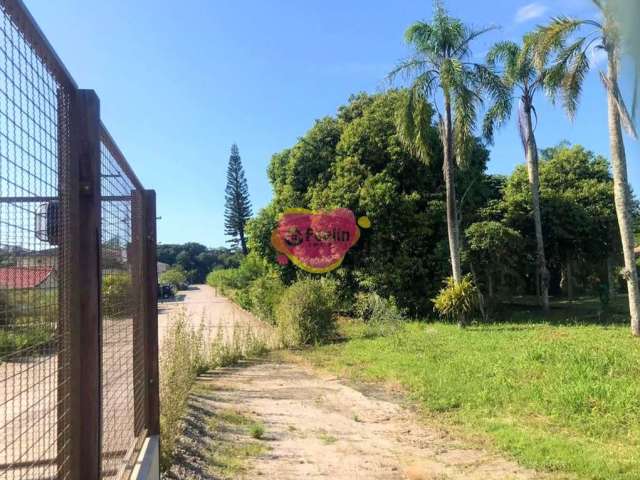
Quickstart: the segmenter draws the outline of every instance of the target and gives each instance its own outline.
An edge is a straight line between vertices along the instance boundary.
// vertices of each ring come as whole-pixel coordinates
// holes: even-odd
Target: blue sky
[[[318,3],[289,0],[135,0],[26,0],[26,4],[82,89],[91,87],[101,96],[102,118],[146,187],[157,189],[159,242],[165,243],[197,241],[213,247],[225,244],[223,222],[225,174],[231,143],[239,144],[255,211],[266,204],[272,195],[265,170],[272,154],[292,145],[318,118],[333,114],[355,91],[377,92],[385,87],[384,77],[396,62],[408,54],[402,34],[411,22],[431,17],[431,0],[326,0]],[[475,51],[481,57],[498,38],[518,40],[523,33],[559,13],[594,16],[589,0],[512,1],[470,2],[466,0],[448,0],[449,11],[476,26],[498,25],[503,28],[475,42]],[[575,123],[570,123],[560,108],[553,108],[543,96],[538,99],[539,124],[536,135],[541,149],[566,138],[607,156],[606,102],[596,74],[590,76]],[[522,150],[513,121],[498,133],[488,171],[508,174],[522,159]],[[640,147],[627,137],[629,176],[636,192],[640,192]]]

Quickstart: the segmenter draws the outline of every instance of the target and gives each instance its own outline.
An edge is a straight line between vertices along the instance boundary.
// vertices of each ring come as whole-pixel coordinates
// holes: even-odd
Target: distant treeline
[[[210,248],[198,243],[190,242],[183,244],[159,244],[157,248],[158,261],[180,269],[184,270],[190,283],[200,283],[204,282],[207,274],[213,270],[223,268],[234,268],[238,266],[241,258],[241,254],[235,250],[223,247],[217,248]]]

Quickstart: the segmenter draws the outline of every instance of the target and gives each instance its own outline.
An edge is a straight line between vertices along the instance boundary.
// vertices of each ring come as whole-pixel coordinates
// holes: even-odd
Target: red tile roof
[[[0,267],[0,288],[17,289],[35,288],[44,282],[53,273],[53,268],[38,268],[20,267]]]

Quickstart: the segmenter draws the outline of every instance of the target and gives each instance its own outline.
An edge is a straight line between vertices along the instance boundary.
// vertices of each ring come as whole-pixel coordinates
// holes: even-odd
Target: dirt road
[[[222,433],[212,430],[210,419],[217,413],[233,411],[262,423],[266,429],[262,441],[266,447],[255,457],[249,460],[249,468],[233,478],[264,478],[277,480],[310,479],[379,479],[444,480],[449,479],[484,480],[535,479],[543,477],[514,463],[479,449],[470,448],[440,430],[424,425],[413,412],[394,403],[356,390],[334,378],[326,377],[297,364],[264,361],[247,363],[241,366],[217,370],[201,378],[192,402],[192,413],[188,422],[190,431],[195,432],[187,442],[191,444],[183,449],[182,464],[170,478],[191,479],[212,479],[219,478],[206,466],[215,455],[216,441]],[[186,297],[200,302],[194,308],[213,309],[205,315],[212,318],[228,314],[235,307],[222,299],[207,299],[207,289],[200,289],[198,294]]]
[[[195,328],[204,327],[205,336],[213,337],[219,328],[224,328],[226,337],[233,328],[234,324],[252,324],[257,325],[261,324],[255,318],[226,298],[218,295],[214,289],[207,285],[191,285],[188,290],[180,291],[175,298],[169,301],[161,301],[158,306],[158,325],[159,345],[162,346],[164,336],[169,327],[181,312],[186,313],[189,320]]]

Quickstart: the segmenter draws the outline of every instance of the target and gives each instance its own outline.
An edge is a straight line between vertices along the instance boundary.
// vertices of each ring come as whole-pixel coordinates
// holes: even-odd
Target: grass
[[[209,427],[211,431],[215,432],[215,440],[209,450],[208,455],[211,474],[215,476],[230,479],[237,478],[247,471],[251,459],[258,457],[269,449],[264,442],[256,441],[262,439],[265,432],[264,425],[239,411],[231,410],[225,410],[216,414],[211,418]]]
[[[266,341],[272,341],[264,332],[260,332],[250,326],[234,325],[229,338],[224,338],[222,320],[218,326],[216,336],[209,341],[205,338],[204,325],[194,328],[185,310],[180,310],[173,313],[169,322],[170,326],[164,337],[160,358],[160,421],[161,453],[160,464],[163,471],[167,470],[171,465],[175,451],[184,426],[184,419],[187,412],[189,395],[193,388],[198,375],[216,368],[232,365],[243,359],[257,357],[266,352],[272,346]],[[222,418],[225,423],[233,424],[243,419]]]
[[[357,381],[383,382],[398,385],[418,403],[426,414],[474,440],[507,453],[525,465],[556,473],[560,479],[566,473],[582,479],[615,480],[640,479],[640,369],[640,342],[630,336],[628,325],[556,325],[526,322],[521,312],[517,322],[464,328],[441,323],[410,323],[393,336],[374,338],[361,337],[363,326],[354,323],[341,325],[347,341],[306,350],[302,355],[316,365]],[[564,315],[567,324],[573,317]]]
[[[260,440],[264,437],[265,429],[264,425],[262,423],[258,422],[253,424],[249,427],[249,432],[252,438]]]
[[[337,442],[338,438],[325,432],[321,432],[318,437],[324,445],[331,445]]]

